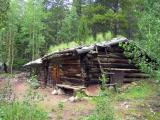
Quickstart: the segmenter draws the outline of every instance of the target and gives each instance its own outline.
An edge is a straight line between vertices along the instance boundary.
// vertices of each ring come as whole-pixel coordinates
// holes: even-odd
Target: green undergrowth
[[[103,91],[101,95],[97,97],[94,97],[91,102],[95,104],[96,108],[95,106],[95,109],[92,114],[81,119],[79,120],[114,120],[114,110],[112,101],[111,97],[107,96],[107,91]]]
[[[0,108],[1,116],[0,114],[0,119],[3,120],[47,120],[47,113],[45,112],[37,106],[30,106],[26,104],[19,102],[15,101],[9,104],[10,103],[3,104],[5,103],[3,103]]]
[[[28,89],[23,97],[22,101],[21,99],[20,101],[17,96],[16,96],[12,86],[12,84],[10,80],[6,80],[3,86],[0,87],[0,120],[48,120],[48,113],[46,112],[37,105],[38,102],[43,100],[43,96],[42,96],[35,91],[33,89],[29,88]]]
[[[16,74],[4,73],[0,73],[0,77],[3,78],[11,78]]]
[[[114,117],[114,110],[112,96],[112,91],[111,91],[104,86],[106,86],[106,82],[108,79],[108,78],[105,74],[101,74],[103,75],[99,78],[100,80],[101,81],[102,81],[101,85],[101,89],[98,96],[97,97],[93,97],[92,101],[95,105],[96,106],[95,109],[92,114],[81,119],[84,120],[112,120],[116,119]]]
[[[117,95],[117,99],[120,100],[131,100],[140,99],[144,99],[148,97],[152,94],[153,94],[154,90],[153,91],[154,87],[155,86],[151,86],[148,82],[142,81],[138,81],[140,82],[137,82],[129,87],[128,89],[121,93]]]

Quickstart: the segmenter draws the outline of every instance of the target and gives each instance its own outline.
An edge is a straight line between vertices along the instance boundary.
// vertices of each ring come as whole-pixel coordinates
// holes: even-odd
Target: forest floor
[[[143,82],[145,81],[141,82],[135,82],[131,84],[127,84],[122,87],[120,93],[116,93],[112,96],[113,100],[113,105],[115,109],[115,114],[116,120],[160,120],[160,87],[157,83],[149,81]],[[33,90],[35,91],[42,96],[43,96],[43,100],[39,102],[38,101],[38,106],[42,108],[47,112],[49,113],[49,118],[52,120],[77,120],[82,117],[86,116],[92,113],[95,108],[95,104],[91,99],[73,102],[71,102],[67,101],[67,99],[72,96],[66,95],[52,95],[53,88],[48,88],[42,89],[38,88],[40,89]],[[19,73],[21,74],[17,74],[12,77],[7,75],[0,75],[0,88],[4,85],[6,80],[10,79],[12,88],[16,96],[19,100],[23,100],[23,96],[27,94],[29,87],[28,83],[26,82],[27,78],[25,77],[25,73]]]

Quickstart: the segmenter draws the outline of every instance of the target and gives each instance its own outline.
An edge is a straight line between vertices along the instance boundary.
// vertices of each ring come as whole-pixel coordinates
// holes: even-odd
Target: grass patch
[[[137,83],[137,84],[132,86],[128,88],[125,92],[121,93],[117,96],[119,100],[128,100],[141,99],[145,99],[145,98],[150,96],[153,92],[153,88],[152,85],[151,87],[149,83],[142,81],[138,82]]]
[[[107,41],[111,39],[112,37],[112,36],[111,32],[107,32],[109,33],[101,34],[103,33],[97,34],[96,39],[91,36],[87,38],[86,39],[83,43],[83,46],[88,46],[96,43],[99,42]],[[70,48],[81,46],[78,42],[74,41],[66,43],[62,43],[58,45],[52,46],[50,47],[48,52],[50,53],[60,51],[65,49]]]
[[[16,74],[4,73],[0,73],[0,77],[5,78],[11,78]]]
[[[1,88],[0,89],[0,120],[48,120],[48,113],[46,112],[37,105],[37,102],[43,100],[43,98],[36,92],[31,89],[28,89],[26,93],[23,97],[23,100],[21,101],[17,98],[13,89],[13,87],[10,80],[5,80],[5,82]]]
[[[1,114],[0,119],[5,120],[47,120],[48,118],[47,113],[45,112],[41,109],[36,106],[29,106],[26,104],[19,102],[15,102],[8,104],[9,103],[4,104],[3,105],[2,103],[0,108]]]

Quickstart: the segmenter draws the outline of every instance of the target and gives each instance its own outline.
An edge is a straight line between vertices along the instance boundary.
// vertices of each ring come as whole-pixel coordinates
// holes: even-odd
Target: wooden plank
[[[64,60],[60,63],[66,63],[64,64],[69,63],[67,64],[72,63],[79,63],[80,65],[80,60],[78,59],[73,59],[69,60]]]
[[[87,87],[81,86],[76,86],[63,84],[57,84],[56,86],[60,88],[71,89],[76,91],[79,90],[85,89]]]
[[[57,63],[58,63],[71,60],[76,60],[80,58],[76,56],[66,56],[64,57],[57,58],[53,58],[49,60],[48,60],[50,64]]]
[[[66,71],[65,71],[61,73],[63,74],[61,75],[65,75],[72,76],[81,77],[81,73],[73,73]]]
[[[107,63],[105,62],[114,63],[127,63],[125,64],[129,63],[128,59],[124,59],[114,58],[100,58],[98,59],[102,62],[100,63]],[[96,63],[98,61],[94,60],[92,61]]]
[[[124,54],[116,53],[112,54],[114,53],[110,53],[106,55],[100,55],[99,53],[98,57],[103,58],[119,58],[123,59],[126,58]]]
[[[76,84],[83,84],[84,83],[84,79],[83,78],[79,79],[77,78],[64,76],[60,76],[61,81],[66,81]]]
[[[135,69],[136,67],[132,64],[128,64],[120,63],[122,64],[114,63],[101,63],[100,65],[104,68],[126,68]],[[97,67],[98,69],[98,64],[92,64],[94,65],[89,65],[90,68],[96,68]]]
[[[136,68],[133,64],[129,64],[121,63],[120,64],[116,63],[101,63],[101,64],[103,68],[107,67],[118,68]]]
[[[135,81],[139,81],[141,79],[137,78],[124,78],[123,84],[124,83],[130,83]]]
[[[81,73],[81,69],[77,68],[65,68],[61,69],[63,71],[61,72],[65,71],[69,73],[71,73],[76,74]]]
[[[131,69],[127,68],[129,69],[125,68],[106,68],[106,70],[115,71],[124,71],[128,72],[126,71],[138,72],[140,70],[136,69]]]
[[[125,78],[149,78],[149,75],[148,74],[140,73],[127,73],[129,74],[125,74]]]

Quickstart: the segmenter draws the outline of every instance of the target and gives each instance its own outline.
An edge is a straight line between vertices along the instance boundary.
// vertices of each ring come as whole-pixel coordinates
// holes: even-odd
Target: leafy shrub
[[[148,73],[152,75],[153,74],[153,70],[157,67],[158,64],[155,61],[155,59],[149,60],[150,58],[148,57],[150,57],[146,51],[144,49],[140,48],[136,42],[130,41],[129,44],[120,44],[121,47],[125,50],[124,53],[129,59],[130,57],[130,63],[135,63],[141,70],[142,71],[146,73]]]
[[[102,91],[106,89],[106,81],[107,83],[109,79],[107,78],[109,77],[104,74],[103,73],[99,79],[101,82],[101,89]]]
[[[159,70],[157,71],[156,72],[156,81],[157,79],[159,83],[160,81],[160,70]]]
[[[32,75],[30,78],[29,80],[28,78],[28,82],[30,86],[30,87],[36,89],[40,87],[40,85],[37,79],[37,76],[36,75]]]
[[[80,101],[83,97],[86,97],[86,94],[81,90],[80,90],[76,92],[76,95]]]

